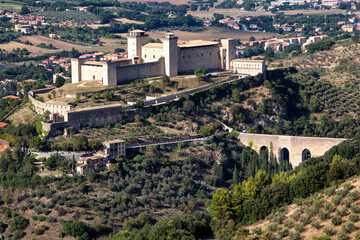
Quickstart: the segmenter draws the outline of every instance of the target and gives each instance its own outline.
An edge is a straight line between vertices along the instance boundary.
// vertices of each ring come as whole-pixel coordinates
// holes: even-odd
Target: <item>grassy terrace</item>
[[[120,122],[113,127],[107,126],[100,128],[88,128],[81,130],[75,134],[71,134],[69,137],[65,138],[63,136],[59,136],[51,139],[52,144],[56,144],[60,145],[63,143],[74,143],[81,135],[85,136],[89,139],[96,139],[102,141],[117,139],[124,139],[129,143],[133,143],[147,141],[153,141],[171,139],[197,135],[193,133],[184,133],[183,128],[179,126],[157,126],[156,124],[152,124],[152,120],[136,123],[127,123],[126,125],[122,125]]]
[[[161,77],[157,77],[134,81],[131,83],[124,84],[116,87],[104,87],[101,83],[94,81],[84,81],[77,84],[66,85],[60,88],[55,90],[55,99],[53,93],[39,94],[39,96],[43,98],[45,102],[50,100],[63,101],[75,105],[76,109],[114,104],[120,104],[125,105],[128,101],[133,102],[139,99],[144,99],[148,96],[153,97],[161,97],[161,96],[190,90],[202,86],[221,81],[228,77],[211,77],[203,81],[200,81],[192,75],[173,77],[169,83],[165,85],[162,82]]]

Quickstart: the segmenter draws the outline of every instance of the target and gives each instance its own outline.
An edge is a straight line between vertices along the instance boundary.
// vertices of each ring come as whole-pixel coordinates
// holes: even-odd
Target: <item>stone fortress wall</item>
[[[42,89],[31,91],[28,93],[29,99],[32,103],[37,114],[43,114],[47,111],[51,114],[57,114],[63,116],[69,111],[73,110],[73,107],[70,105],[62,102],[50,101],[45,103],[35,99],[36,95],[37,94],[46,93],[51,91],[56,88],[51,88]]]
[[[116,72],[117,85],[118,84],[122,83],[120,82],[128,81],[136,79],[153,77],[158,76],[164,75],[165,73],[164,62],[164,58],[162,57],[157,61],[155,62],[143,63],[128,65],[117,67]]]
[[[108,106],[102,106],[85,109],[73,110],[65,113],[64,118],[64,122],[67,122],[66,127],[72,127],[76,130],[80,130],[83,127],[101,127],[107,124],[114,124],[122,121],[123,115],[122,105],[110,105]]]
[[[194,73],[194,67],[201,70],[206,67],[210,70],[216,70],[221,69],[220,54],[218,45],[210,45],[208,46],[193,47],[185,48],[180,48],[178,69],[179,73]]]

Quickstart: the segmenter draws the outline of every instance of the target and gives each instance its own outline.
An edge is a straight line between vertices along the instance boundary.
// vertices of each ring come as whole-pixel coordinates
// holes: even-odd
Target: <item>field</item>
[[[188,0],[156,0],[156,2],[170,2],[172,4],[177,5],[188,4],[191,2]],[[120,2],[136,2],[140,3],[151,2],[155,2],[155,0],[117,0]]]
[[[101,24],[96,23],[92,24],[88,24],[87,26],[93,29],[98,29],[100,27],[107,27],[111,25],[109,24]]]
[[[12,49],[21,48],[26,48],[30,52],[30,56],[36,56],[50,53],[54,53],[58,51],[66,50],[70,50],[74,48],[82,52],[92,51],[96,51],[113,52],[117,48],[121,47],[122,48],[126,48],[126,41],[117,39],[111,39],[101,38],[100,41],[103,42],[103,46],[86,46],[69,43],[53,39],[48,38],[43,36],[23,36],[18,39],[24,41],[28,41],[34,45],[32,46],[21,43],[16,42],[12,42],[5,44],[0,44],[0,49],[8,51],[12,51]],[[58,49],[55,50],[36,47],[39,43],[46,43],[47,45],[51,43],[53,45]]]
[[[306,199],[298,199],[295,204],[282,208],[267,217],[267,219],[256,223],[248,227],[251,231],[253,235],[258,235],[267,234],[271,236],[277,236],[277,239],[314,239],[313,237],[327,236],[332,239],[359,239],[360,235],[359,228],[359,214],[360,210],[359,203],[359,187],[360,179],[356,177],[339,186],[336,186],[326,189],[321,193],[310,197]]]
[[[254,36],[257,39],[272,38],[281,35],[275,33],[261,32],[246,32],[214,27],[209,27],[209,29],[205,31],[201,32],[193,32],[173,31],[178,38],[179,36],[179,42],[183,41],[196,40],[216,40],[222,38],[232,38],[244,40],[249,40],[250,36]],[[163,38],[166,32],[160,31],[153,31],[147,33],[154,38]]]
[[[4,0],[5,1],[1,1],[0,8],[1,9],[20,9],[22,5],[22,4],[18,2],[20,1]]]
[[[115,20],[124,24],[128,23],[131,24],[144,24],[144,22],[132,20],[125,18],[116,18]]]
[[[212,18],[214,13],[223,14],[226,16],[234,17],[238,16],[242,17],[249,16],[258,16],[267,15],[265,16],[275,15],[282,12],[286,15],[290,15],[303,14],[308,15],[317,14],[321,15],[340,14],[344,14],[347,12],[344,10],[339,9],[323,10],[305,10],[283,11],[279,11],[274,14],[268,11],[264,12],[247,11],[243,10],[235,9],[220,9],[212,8],[208,11],[197,11],[195,12],[189,11],[188,14],[202,18]]]
[[[1,44],[0,45],[0,49],[8,51],[12,51],[14,49],[21,48],[19,49],[25,48],[30,52],[30,56],[34,56],[41,55],[49,53],[53,53],[57,51],[55,50],[41,48],[34,46],[27,45],[22,43],[14,42],[9,42],[11,43]]]

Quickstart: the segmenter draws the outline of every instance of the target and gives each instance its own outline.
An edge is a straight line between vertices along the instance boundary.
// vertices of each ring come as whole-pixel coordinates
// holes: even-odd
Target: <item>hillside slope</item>
[[[266,236],[276,237],[276,239],[313,239],[316,237],[321,237],[326,236],[331,239],[360,239],[360,219],[359,215],[360,211],[360,196],[359,192],[360,184],[360,176],[355,176],[336,186],[328,188],[323,191],[305,199],[296,199],[295,203],[281,208],[277,211],[271,214],[264,220],[255,223],[245,228],[250,230],[252,238],[257,236],[262,239]]]

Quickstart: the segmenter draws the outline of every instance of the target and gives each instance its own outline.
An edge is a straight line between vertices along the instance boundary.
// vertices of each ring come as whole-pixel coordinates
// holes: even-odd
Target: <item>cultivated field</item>
[[[93,29],[98,29],[100,27],[106,27],[111,25],[109,24],[88,24],[87,26]]]
[[[18,1],[8,0],[3,0],[0,5],[0,9],[16,9],[16,10],[21,8],[22,4]]]
[[[115,18],[117,19],[113,19],[124,24],[128,23],[131,24],[144,24],[144,22],[132,20],[125,18]]]
[[[25,48],[30,52],[30,56],[34,56],[41,55],[49,53],[53,53],[57,51],[56,50],[46,49],[28,45],[16,42],[9,42],[11,43],[4,44],[0,44],[0,49],[8,51],[12,51],[14,49],[21,48],[19,49]]]
[[[226,16],[234,17],[238,16],[242,17],[247,16],[258,16],[267,15],[265,16],[275,15],[282,12],[286,15],[292,15],[301,14],[310,15],[317,14],[321,15],[340,14],[346,14],[346,11],[341,9],[321,10],[298,10],[280,11],[273,14],[272,13],[268,11],[264,12],[260,12],[248,11],[237,9],[220,9],[212,8],[208,10],[210,11],[198,11],[194,12],[190,11],[187,13],[201,18],[212,18],[214,13],[223,14]]]
[[[103,46],[86,46],[69,43],[41,36],[23,36],[19,38],[22,41],[28,41],[34,45],[32,46],[21,43],[16,42],[12,42],[5,44],[0,44],[0,48],[7,51],[11,51],[17,48],[26,48],[30,52],[30,56],[36,56],[50,53],[54,53],[58,51],[66,50],[70,50],[74,48],[82,52],[91,51],[96,51],[113,52],[117,48],[126,48],[126,40],[100,38],[100,41],[103,42]],[[46,43],[47,45],[51,43],[53,45],[58,49],[55,50],[36,47],[39,43]]]
[[[183,41],[196,40],[213,40],[223,38],[232,38],[244,40],[249,40],[249,36],[253,36],[257,39],[272,38],[281,35],[275,33],[261,32],[246,32],[234,30],[230,30],[222,28],[213,27],[209,27],[209,29],[205,31],[201,32],[193,32],[173,31],[178,38],[179,36],[179,42]],[[153,31],[148,33],[151,37],[156,38],[163,38],[166,32],[160,31]]]

